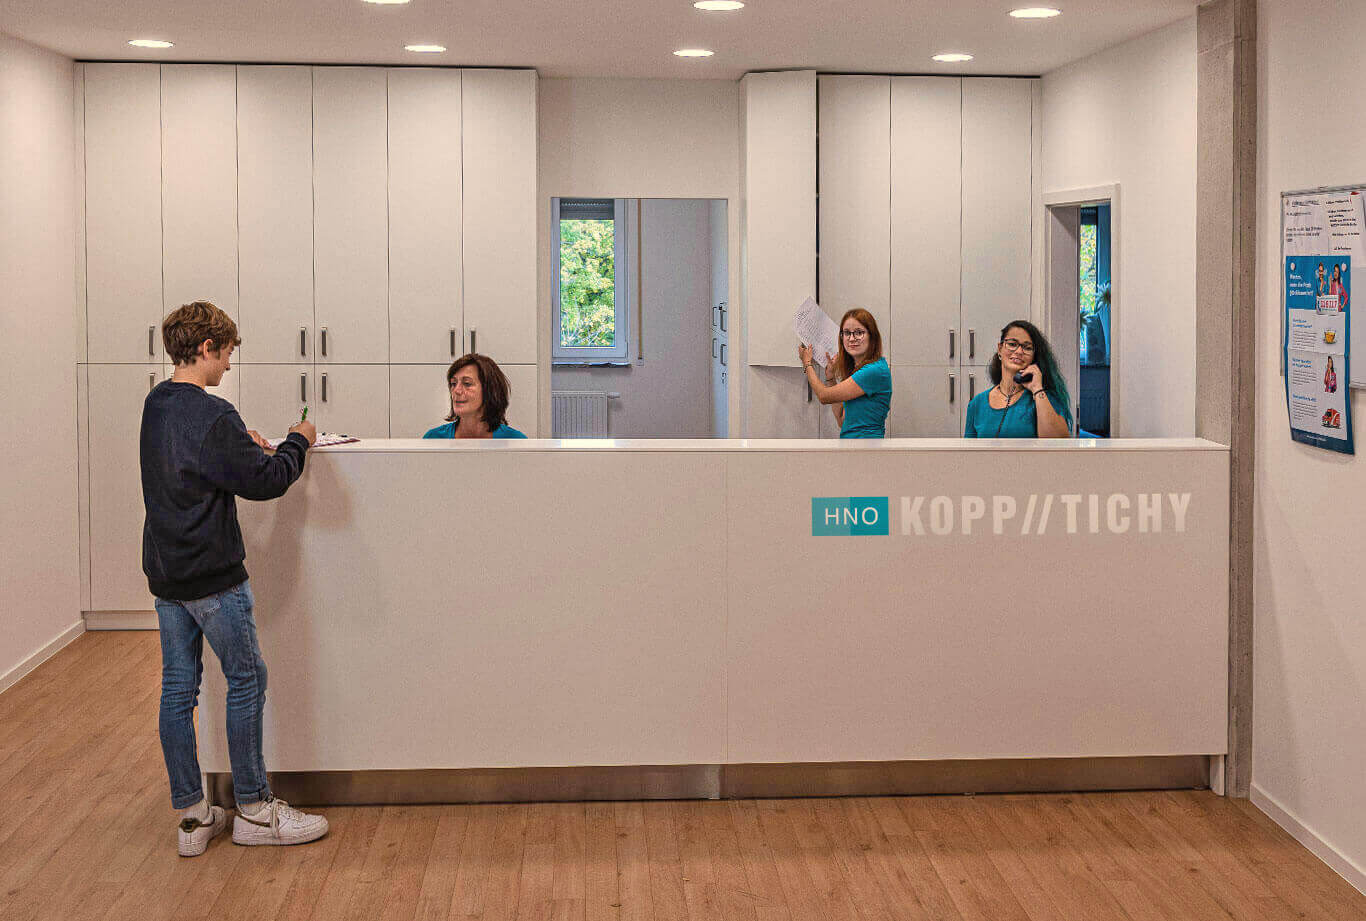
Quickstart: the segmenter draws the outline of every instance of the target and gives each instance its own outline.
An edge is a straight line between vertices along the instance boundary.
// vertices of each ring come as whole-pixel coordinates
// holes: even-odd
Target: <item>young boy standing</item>
[[[177,845],[181,856],[198,856],[226,825],[227,811],[205,803],[193,719],[202,673],[202,650],[205,637],[220,661],[227,683],[227,732],[237,812],[232,830],[234,843],[253,845],[295,844],[319,839],[329,830],[325,817],[304,814],[270,795],[262,752],[262,719],[268,674],[257,642],[243,541],[236,514],[235,496],[262,501],[282,496],[303,471],[306,453],[317,438],[314,425],[305,421],[293,426],[273,456],[266,455],[262,436],[247,429],[232,404],[207,392],[229,370],[231,354],[240,341],[234,320],[210,302],[195,302],[176,309],[162,323],[163,344],[175,367],[172,379],[157,385],[145,400],[140,433],[141,476],[146,515],[143,538],[143,566],[158,614],[163,665],[159,728],[174,807],[182,812]]]

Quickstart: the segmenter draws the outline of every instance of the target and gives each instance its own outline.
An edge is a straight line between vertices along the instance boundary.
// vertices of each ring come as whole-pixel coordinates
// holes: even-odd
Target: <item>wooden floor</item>
[[[1149,921],[1366,919],[1366,899],[1251,806],[1200,792],[1111,794],[347,808],[327,809],[332,833],[317,844],[291,848],[239,848],[222,835],[199,859],[180,859],[156,730],[160,655],[155,633],[88,633],[0,697],[0,919],[393,919],[823,919],[944,919],[948,921]]]

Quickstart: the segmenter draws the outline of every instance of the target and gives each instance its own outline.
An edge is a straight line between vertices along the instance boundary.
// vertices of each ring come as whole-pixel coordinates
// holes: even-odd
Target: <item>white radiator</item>
[[[608,393],[599,391],[552,391],[552,436],[556,438],[597,437],[608,437]]]

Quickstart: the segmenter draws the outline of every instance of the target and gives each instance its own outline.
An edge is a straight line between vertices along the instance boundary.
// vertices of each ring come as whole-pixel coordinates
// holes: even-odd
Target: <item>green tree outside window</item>
[[[613,347],[616,340],[615,317],[615,254],[614,221],[600,219],[582,219],[560,221],[560,292],[561,346],[590,348]]]

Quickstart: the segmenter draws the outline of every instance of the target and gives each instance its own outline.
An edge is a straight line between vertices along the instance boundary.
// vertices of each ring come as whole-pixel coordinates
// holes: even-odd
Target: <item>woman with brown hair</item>
[[[838,358],[827,355],[824,381],[814,372],[812,347],[801,345],[798,350],[811,389],[822,404],[831,405],[835,418],[841,424],[840,438],[885,438],[885,425],[890,406],[892,383],[889,366],[882,354],[880,333],[872,314],[861,308],[853,308],[845,313],[840,323],[840,349]]]
[[[491,358],[477,353],[468,353],[452,363],[447,373],[451,409],[446,424],[435,427],[425,433],[424,438],[527,438],[524,434],[508,425],[505,416],[510,396],[510,385],[505,375]]]

